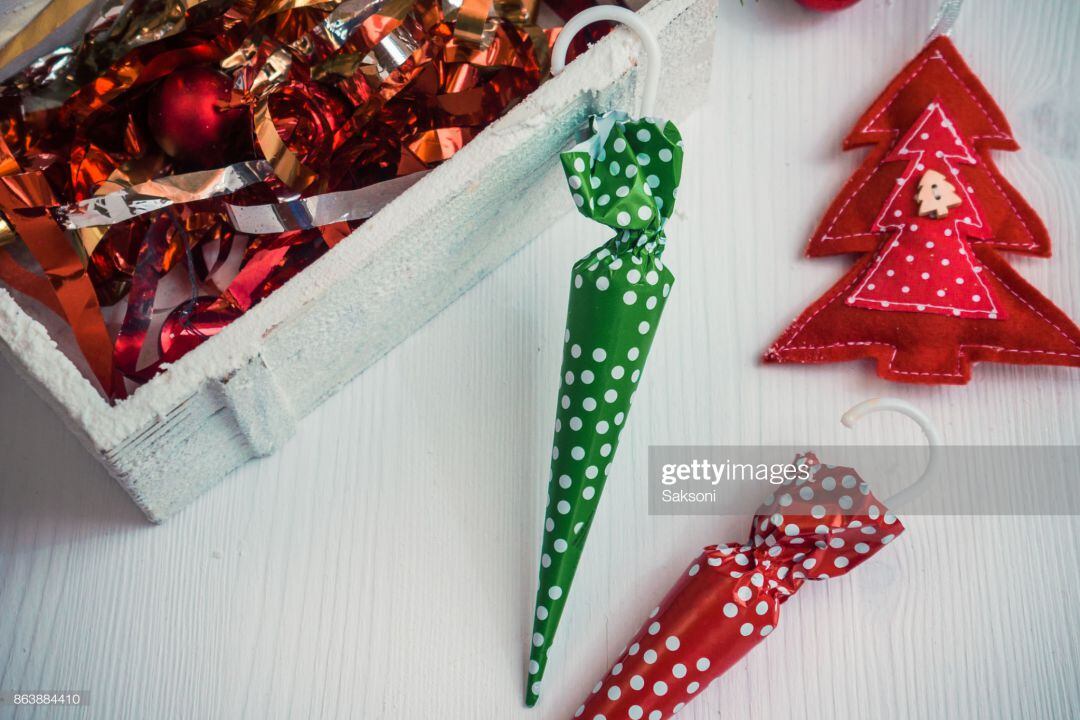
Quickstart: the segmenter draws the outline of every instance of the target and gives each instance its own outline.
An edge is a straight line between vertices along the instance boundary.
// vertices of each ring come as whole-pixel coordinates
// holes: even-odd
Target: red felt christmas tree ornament
[[[857,253],[856,264],[784,332],[764,356],[767,363],[817,363],[874,358],[878,374],[887,380],[932,384],[965,384],[971,379],[971,364],[981,361],[1080,366],[1080,330],[1064,313],[1012,269],[1002,251],[1049,257],[1050,241],[1043,222],[994,165],[990,150],[1019,150],[1003,113],[945,34],[934,37],[880,95],[846,139],[843,147],[873,146],[862,166],[841,190],[808,244],[808,257]]]

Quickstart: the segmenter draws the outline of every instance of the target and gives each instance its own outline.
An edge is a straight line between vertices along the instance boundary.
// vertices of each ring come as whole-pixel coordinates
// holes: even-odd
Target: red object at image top
[[[855,4],[860,0],[796,0],[803,6],[816,11],[834,11],[846,8]]]
[[[979,361],[1080,366],[1080,330],[1063,312],[1024,279],[1005,260],[1001,251],[1049,257],[1050,239],[1042,220],[994,166],[990,150],[1019,150],[1005,116],[947,37],[933,39],[896,77],[860,119],[845,141],[843,147],[874,146],[858,171],[848,180],[813,234],[806,251],[809,258],[840,254],[861,255],[852,268],[783,333],[764,357],[770,363],[821,363],[868,358],[876,361],[878,374],[887,380],[931,384],[964,384],[970,380],[972,364]]]

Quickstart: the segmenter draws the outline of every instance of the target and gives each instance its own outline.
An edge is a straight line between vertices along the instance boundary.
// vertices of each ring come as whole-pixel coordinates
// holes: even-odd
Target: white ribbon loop
[[[952,30],[961,10],[963,0],[944,0],[933,23],[928,37],[927,42],[931,41],[942,35],[946,36],[950,35]]]

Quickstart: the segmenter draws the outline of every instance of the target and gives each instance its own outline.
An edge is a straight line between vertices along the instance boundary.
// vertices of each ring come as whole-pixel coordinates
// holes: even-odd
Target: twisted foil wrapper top
[[[21,55],[79,12],[89,17],[81,41],[46,53],[0,86],[0,283],[63,317],[90,373],[110,400],[120,399],[261,300],[348,235],[352,229],[457,150],[537,86],[546,75],[553,31],[537,27],[535,4],[507,0],[461,3],[417,0],[135,0],[124,6],[113,0],[84,5],[54,1],[0,51],[5,61]],[[242,133],[211,153],[167,153],[152,125],[152,108],[165,78],[195,70],[226,78],[232,94],[218,109],[243,114]],[[550,5],[563,18],[579,8],[558,0]]]

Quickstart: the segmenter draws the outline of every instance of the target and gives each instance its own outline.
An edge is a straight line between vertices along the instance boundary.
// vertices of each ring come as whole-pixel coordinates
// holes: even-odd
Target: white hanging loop
[[[636,13],[623,7],[613,6],[594,6],[579,13],[570,19],[559,34],[552,50],[551,72],[554,77],[565,69],[567,51],[572,40],[584,27],[594,22],[606,20],[623,24],[634,30],[640,38],[647,55],[647,61],[641,105],[641,116],[652,116],[660,77],[660,48],[654,33]]]
[[[942,35],[949,36],[962,8],[963,0],[944,0],[933,23],[927,41],[927,43]]]
[[[875,398],[863,402],[851,408],[842,416],[841,422],[851,429],[859,419],[869,414],[885,411],[894,411],[909,417],[917,423],[925,436],[929,447],[929,455],[927,464],[921,476],[909,486],[893,495],[885,501],[892,509],[909,502],[926,489],[927,480],[933,475],[936,468],[941,440],[938,430],[927,416],[908,402],[893,398]]]

